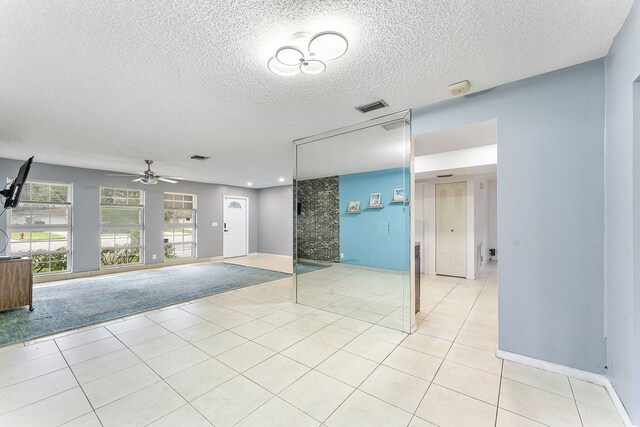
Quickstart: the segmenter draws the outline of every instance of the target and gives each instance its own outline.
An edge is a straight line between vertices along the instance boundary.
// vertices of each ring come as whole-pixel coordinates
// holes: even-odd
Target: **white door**
[[[466,277],[467,263],[467,249],[466,204],[466,182],[455,182],[457,183],[436,184],[436,274]]]
[[[247,246],[247,222],[248,224],[247,209],[248,199],[243,197],[236,197],[224,196],[223,203],[224,203],[223,222],[223,258],[243,256],[248,255]]]

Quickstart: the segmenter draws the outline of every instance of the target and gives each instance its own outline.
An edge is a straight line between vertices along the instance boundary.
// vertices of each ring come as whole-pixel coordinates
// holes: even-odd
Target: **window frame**
[[[163,217],[167,210],[190,210],[192,213],[192,223],[185,223],[165,222],[163,218],[163,244],[165,261],[170,261],[188,259],[193,259],[197,258],[197,218],[198,212],[197,203],[198,193],[192,193],[170,192],[168,191],[163,193]],[[174,228],[191,229],[192,241],[189,243],[164,243],[165,230],[169,228],[176,229]],[[191,256],[177,256],[168,258],[166,255],[166,245],[181,246],[182,247],[191,246]],[[178,196],[192,196],[191,205],[193,206],[189,209],[184,207],[184,200],[182,207],[175,207],[171,208],[166,206],[166,202],[176,202],[176,199],[167,199],[167,195]]]
[[[27,180],[25,183],[31,185],[36,184],[50,186],[64,186],[68,188],[67,197],[67,202],[51,201],[39,201],[25,200],[26,193],[23,190],[18,208],[22,207],[26,205],[33,206],[64,206],[67,210],[67,224],[13,224],[14,213],[14,209],[9,209],[6,218],[6,229],[9,240],[8,249],[8,253],[13,256],[23,255],[33,259],[33,255],[49,255],[66,254],[66,269],[62,270],[51,271],[51,260],[49,257],[48,266],[48,271],[44,272],[33,272],[34,276],[40,276],[58,274],[65,274],[73,271],[73,183],[48,180]],[[66,250],[32,251],[33,240],[30,238],[30,247],[28,252],[14,252],[12,249],[12,240],[11,236],[13,232],[44,233],[50,233],[48,241],[50,246],[52,241],[51,237],[56,231],[65,232],[67,235],[66,242],[67,240]],[[11,182],[11,178],[7,178],[7,182]],[[34,269],[38,265],[33,262]]]
[[[100,244],[99,249],[99,269],[121,268],[127,266],[144,265],[145,241],[145,191],[140,189],[116,187],[112,186],[99,186],[99,218],[100,222],[99,237]],[[139,241],[139,245],[125,245],[103,246],[103,242],[102,235],[105,230],[113,230],[116,235],[118,230],[134,231],[139,230],[140,234]],[[139,210],[140,224],[127,224],[103,223],[103,207],[107,208],[127,210]],[[138,249],[138,262],[129,262],[107,265],[103,265],[103,251],[108,250],[115,250],[118,249]],[[129,192],[131,191],[139,193],[139,205],[135,205],[118,203],[103,203],[104,198],[102,194],[104,189],[111,189],[115,192],[117,190]],[[126,201],[132,199],[127,196]]]

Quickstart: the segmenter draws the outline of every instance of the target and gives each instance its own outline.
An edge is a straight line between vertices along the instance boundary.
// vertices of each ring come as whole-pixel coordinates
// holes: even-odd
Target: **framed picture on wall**
[[[391,200],[396,201],[404,201],[405,199],[404,188],[396,188],[398,189],[394,189],[393,199]]]
[[[348,203],[347,212],[350,213],[359,213],[360,211],[360,201],[349,201]]]
[[[380,206],[381,206],[381,193],[371,193],[370,195],[369,206],[375,207]]]

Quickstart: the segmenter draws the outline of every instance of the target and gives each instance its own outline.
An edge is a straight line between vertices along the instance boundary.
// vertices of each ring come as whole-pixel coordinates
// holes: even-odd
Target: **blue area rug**
[[[226,263],[205,264],[88,278],[58,285],[39,287],[34,288],[33,297],[34,313],[25,308],[0,312],[0,347],[57,333],[199,298],[230,290],[290,277],[289,274],[268,270]]]

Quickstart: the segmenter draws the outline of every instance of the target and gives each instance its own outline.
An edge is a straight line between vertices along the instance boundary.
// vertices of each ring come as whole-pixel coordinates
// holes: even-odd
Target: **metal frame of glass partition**
[[[293,268],[294,302],[304,304],[300,299],[298,270],[299,266],[298,251],[299,247],[298,224],[298,201],[298,181],[301,176],[299,168],[300,150],[309,144],[322,144],[323,141],[366,130],[377,126],[398,128],[402,127],[402,154],[403,182],[406,198],[402,205],[405,230],[402,247],[402,258],[407,264],[403,264],[402,277],[403,294],[402,299],[402,321],[398,327],[390,326],[408,333],[415,331],[415,323],[416,291],[414,287],[415,282],[414,233],[414,193],[413,189],[414,175],[414,156],[412,146],[410,121],[411,117],[410,111],[406,110],[326,132],[316,135],[294,140],[293,224],[294,247],[293,252]]]

